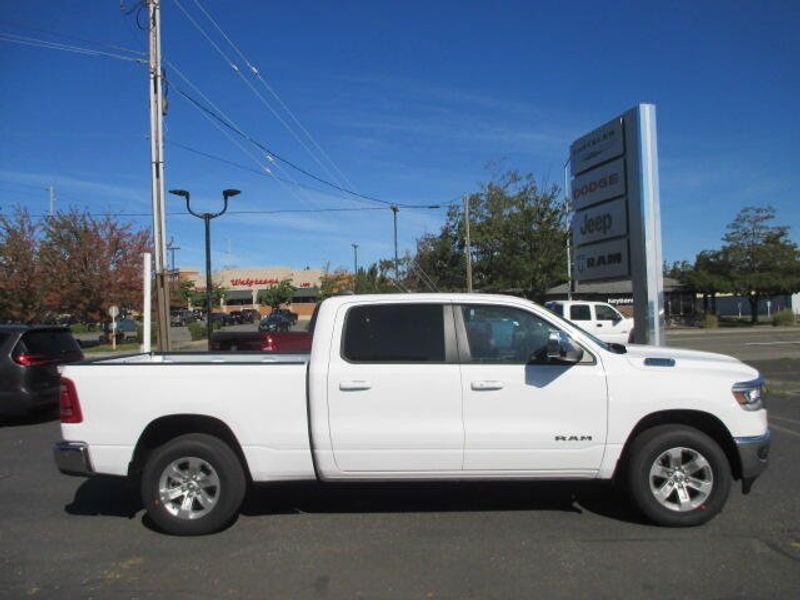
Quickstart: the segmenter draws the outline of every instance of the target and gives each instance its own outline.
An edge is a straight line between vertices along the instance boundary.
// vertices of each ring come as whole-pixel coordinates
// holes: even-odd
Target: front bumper
[[[71,442],[63,441],[55,444],[53,449],[55,462],[60,472],[68,475],[85,476],[92,475],[94,472],[91,465],[87,444],[83,442]]]
[[[756,478],[768,467],[768,458],[772,435],[769,430],[764,434],[759,436],[735,438],[741,465],[741,474],[743,493],[747,494]]]

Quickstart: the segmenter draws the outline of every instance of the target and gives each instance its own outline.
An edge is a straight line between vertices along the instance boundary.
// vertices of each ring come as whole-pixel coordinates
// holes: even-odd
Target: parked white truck
[[[173,534],[202,534],[222,529],[236,517],[248,484],[290,480],[597,479],[623,482],[636,506],[654,523],[670,526],[699,525],[722,510],[733,480],[741,480],[744,493],[766,466],[770,441],[762,380],[756,370],[728,356],[670,348],[606,344],[539,305],[506,296],[433,294],[334,297],[318,306],[310,355],[226,354],[143,354],[63,366],[61,412],[63,441],[55,445],[55,459],[61,472],[81,475],[106,474],[132,478],[139,485],[146,510],[157,525]]]

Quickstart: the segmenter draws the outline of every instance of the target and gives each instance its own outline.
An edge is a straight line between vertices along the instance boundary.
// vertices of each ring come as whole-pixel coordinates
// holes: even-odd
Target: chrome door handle
[[[353,380],[349,381],[343,381],[339,383],[339,389],[342,391],[359,391],[368,390],[372,387],[370,382],[362,380]]]
[[[471,381],[471,389],[475,391],[481,391],[498,390],[503,389],[504,385],[503,382],[494,380],[484,380],[480,381]]]

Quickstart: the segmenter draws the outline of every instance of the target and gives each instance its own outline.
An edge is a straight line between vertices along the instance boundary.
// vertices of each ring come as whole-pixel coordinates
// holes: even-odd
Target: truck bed
[[[130,355],[84,362],[64,367],[61,374],[75,383],[85,417],[81,424],[63,424],[64,438],[82,440],[89,444],[91,462],[96,472],[125,476],[137,442],[146,428],[157,420],[182,415],[199,415],[216,419],[228,427],[239,441],[254,480],[314,479],[309,440],[306,394],[306,372],[309,354],[221,353],[215,354],[152,353]],[[219,368],[208,370],[211,363]]]

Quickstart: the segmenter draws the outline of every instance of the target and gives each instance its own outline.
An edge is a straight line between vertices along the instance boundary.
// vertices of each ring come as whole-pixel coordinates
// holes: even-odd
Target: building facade
[[[218,308],[220,311],[229,312],[246,308],[253,308],[265,315],[270,312],[270,307],[259,303],[258,296],[260,292],[278,284],[285,279],[290,279],[297,292],[287,307],[301,316],[310,317],[318,300],[320,282],[324,273],[324,269],[293,269],[289,267],[276,266],[259,268],[227,268],[212,273],[212,282],[224,289],[224,296]],[[197,269],[180,269],[178,278],[194,282],[197,291],[206,291],[205,273]]]

